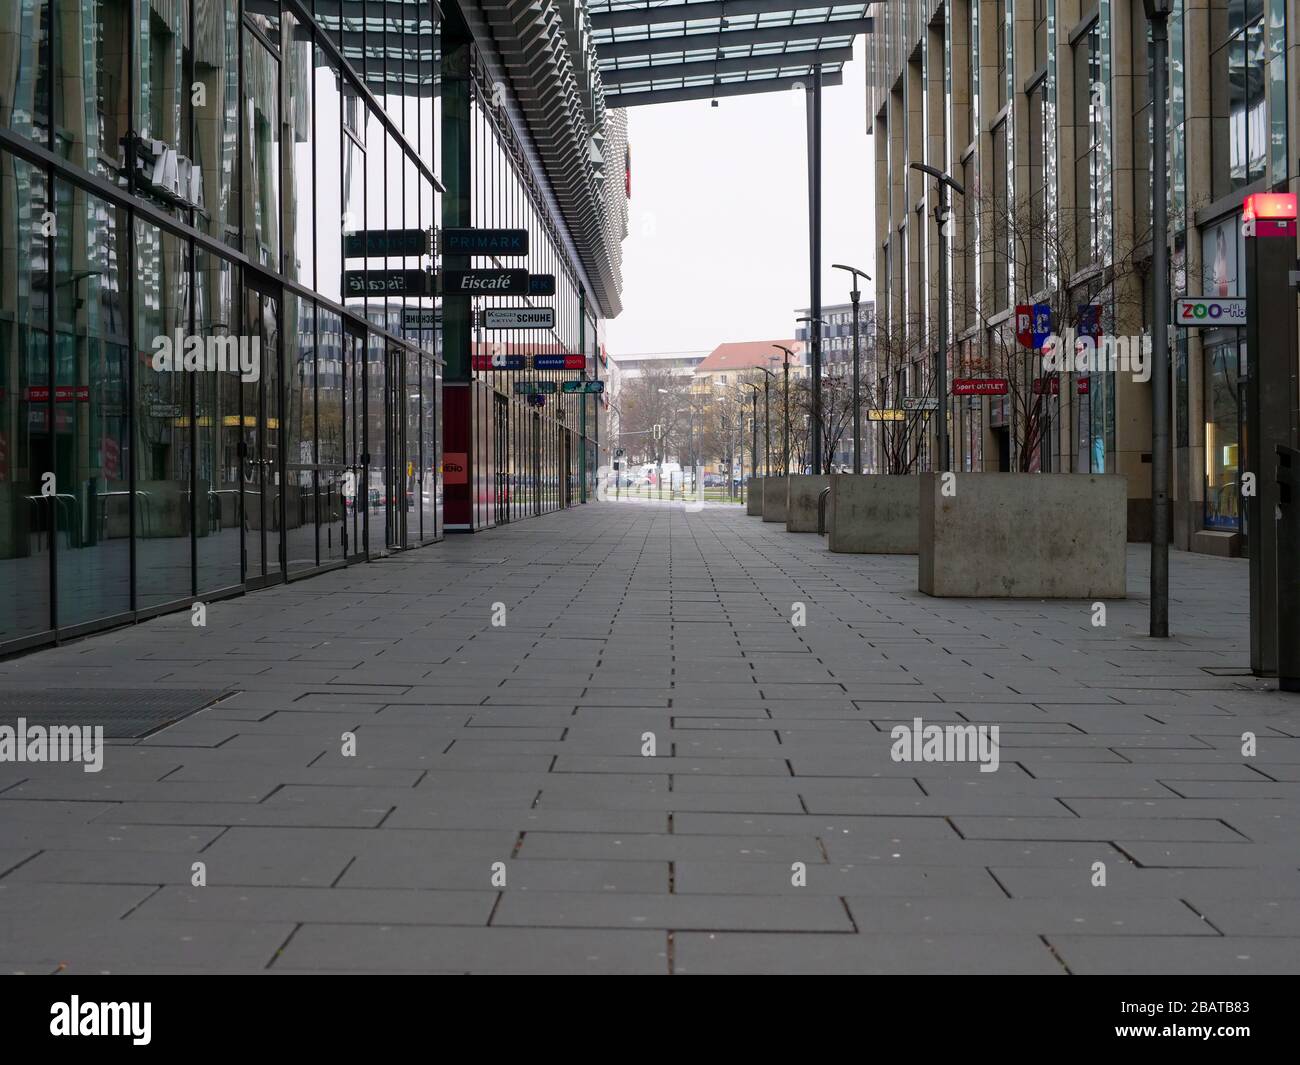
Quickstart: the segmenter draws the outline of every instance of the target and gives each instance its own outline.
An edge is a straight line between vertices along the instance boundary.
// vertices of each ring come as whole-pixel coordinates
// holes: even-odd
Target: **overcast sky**
[[[612,355],[711,349],[721,342],[794,336],[796,308],[809,305],[809,283],[805,92],[793,90],[720,98],[716,109],[707,100],[632,108],[628,111],[632,190],[628,237],[623,245],[623,313],[606,325],[607,346]],[[865,131],[865,84],[862,38],[857,38],[854,61],[844,67],[843,85],[823,88],[823,305],[848,301],[848,274],[830,269],[832,262],[846,262],[873,273],[873,146]]]

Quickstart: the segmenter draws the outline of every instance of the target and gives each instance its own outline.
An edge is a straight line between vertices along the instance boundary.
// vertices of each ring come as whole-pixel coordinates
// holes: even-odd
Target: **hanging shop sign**
[[[1016,309],[1016,339],[1022,346],[1036,350],[1040,349],[1052,333],[1052,317],[1050,305],[1045,303],[1028,305],[1018,305]]]
[[[442,291],[444,295],[525,295],[529,293],[527,271],[519,269],[476,269],[472,270],[445,270],[442,275]]]
[[[492,354],[481,355],[472,356],[472,369],[477,370],[489,371],[496,370],[523,370],[526,366],[526,357],[522,355]]]
[[[1003,378],[955,378],[952,383],[952,395],[999,396],[1008,394],[1008,380]]]
[[[604,380],[590,380],[588,381],[565,381],[561,383],[561,391],[566,394],[599,394],[604,392]]]
[[[1216,327],[1245,327],[1247,323],[1247,302],[1245,298],[1182,297],[1174,301],[1174,325],[1187,328]]]
[[[397,269],[393,270],[347,270],[344,275],[344,293],[349,297],[369,295],[413,296],[433,296],[433,275],[426,271]]]
[[[369,230],[344,234],[344,253],[346,257],[423,256],[431,253],[431,240],[429,231],[420,229],[394,229],[390,230]]]
[[[555,324],[555,313],[553,308],[512,307],[514,308],[486,308],[481,313],[481,323],[484,329],[553,329]]]
[[[581,354],[540,354],[533,356],[533,368],[539,370],[581,370],[586,368],[586,357]]]
[[[546,274],[529,274],[528,294],[534,296],[554,296],[556,292],[556,283],[554,275]]]
[[[409,308],[403,308],[402,315],[403,329],[407,331],[434,330],[441,326],[442,314],[440,309]]]
[[[529,235],[526,229],[501,229],[445,228],[439,232],[439,252],[443,255],[500,256],[518,256],[527,255],[529,251]]]
[[[558,390],[557,382],[552,381],[515,381],[514,387],[515,394],[540,395],[555,394]]]

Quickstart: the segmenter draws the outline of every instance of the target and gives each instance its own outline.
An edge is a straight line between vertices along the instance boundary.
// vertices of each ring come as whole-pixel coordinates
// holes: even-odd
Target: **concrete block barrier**
[[[939,597],[1038,598],[1124,598],[1126,591],[1127,478],[1117,475],[1006,473],[920,474],[918,584],[920,592]]]
[[[818,506],[819,494],[829,483],[829,475],[789,475],[788,480],[786,519],[787,532],[798,533],[816,533],[818,529]]]
[[[830,478],[831,494],[828,504],[828,546],[831,551],[843,553],[916,554],[918,550],[920,494],[921,488],[919,478],[913,475],[870,475],[836,474]]]
[[[784,523],[786,519],[787,497],[787,476],[770,476],[763,479],[763,507],[762,516],[764,522],[779,522]]]

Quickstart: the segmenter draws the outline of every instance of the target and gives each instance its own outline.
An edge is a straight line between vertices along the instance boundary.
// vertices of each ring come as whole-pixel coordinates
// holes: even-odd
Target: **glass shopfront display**
[[[0,653],[419,545],[441,537],[441,384],[435,297],[426,289],[348,297],[346,270],[431,270],[430,254],[371,256],[367,229],[429,229],[436,222],[434,80],[370,75],[436,49],[434,20],[407,20],[379,52],[345,59],[337,50],[339,15],[330,26],[277,3],[197,5],[181,0],[32,0],[0,11],[0,38],[13,42],[19,62],[0,104],[0,125],[12,139],[0,152],[0,600]],[[345,246],[345,233],[362,240],[361,256]]]

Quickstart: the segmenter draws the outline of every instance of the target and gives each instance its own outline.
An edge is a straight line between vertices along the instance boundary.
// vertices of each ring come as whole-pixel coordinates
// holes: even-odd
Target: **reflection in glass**
[[[288,571],[314,568],[317,564],[316,527],[318,512],[316,474],[316,409],[315,405],[316,353],[313,304],[293,295],[285,295],[285,414],[284,441],[286,461],[285,491],[285,542]]]
[[[245,253],[254,261],[275,268],[279,267],[280,144],[278,95],[279,91],[279,63],[254,35],[244,33],[244,104],[243,113],[244,141],[243,186]]]
[[[0,122],[22,136],[45,145],[49,133],[50,97],[50,74],[48,65],[50,22],[50,0],[24,0],[18,4],[10,0],[0,5],[0,41],[5,41],[4,90],[0,92]]]
[[[50,469],[49,418],[50,367],[47,325],[47,242],[39,225],[46,208],[46,180],[44,172],[14,156],[0,150],[0,312],[0,589],[0,643],[47,629],[51,626],[50,565],[52,504],[41,497],[42,473]]]
[[[202,202],[197,221],[198,228],[234,247],[239,247],[240,196],[237,179],[239,97],[238,92],[238,9],[236,4],[203,3],[195,5],[193,92],[200,94],[202,106],[194,106],[194,164],[201,178]]]
[[[215,368],[196,375],[196,497],[200,502],[196,515],[197,585],[198,595],[240,585],[241,516],[239,442],[240,434],[240,375]],[[239,335],[237,308],[234,301],[239,282],[238,269],[232,263],[199,247],[195,253],[196,302],[196,334],[208,343],[210,338],[223,341]]]
[[[39,423],[42,448],[55,474],[58,545],[57,624],[68,626],[125,612],[131,608],[130,538],[132,515],[129,478],[130,462],[128,361],[129,355],[127,224],[124,212],[66,182],[55,181],[56,213],[54,277],[56,339],[53,426],[46,415]],[[135,497],[136,522],[147,522],[144,496]]]
[[[122,141],[130,127],[129,52],[131,21],[131,0],[103,0],[91,5],[79,0],[58,0],[58,44],[55,61],[60,65],[57,101],[59,150],[68,160],[116,184],[122,176]]]
[[[348,473],[344,441],[343,341],[341,316],[323,309],[317,313],[317,344],[316,379],[319,516],[318,548],[321,565],[343,561],[345,546],[344,520],[350,503],[345,497]]]
[[[155,368],[153,358],[140,360],[137,367],[136,427],[136,535],[137,607],[142,608],[191,596],[190,393],[194,372],[186,369],[185,364],[159,360],[161,368]],[[176,350],[176,340],[189,334],[190,294],[188,243],[137,218],[135,226],[137,347],[142,353],[169,353],[174,361],[185,354]]]
[[[311,32],[290,12],[285,13],[286,52],[284,62],[288,77],[286,129],[290,139],[283,153],[285,171],[283,185],[285,192],[285,270],[288,276],[310,286],[314,278],[314,198],[315,166],[313,155],[313,126],[312,103],[313,49]]]

